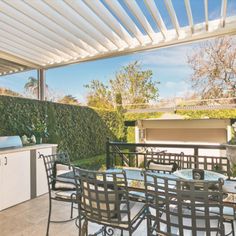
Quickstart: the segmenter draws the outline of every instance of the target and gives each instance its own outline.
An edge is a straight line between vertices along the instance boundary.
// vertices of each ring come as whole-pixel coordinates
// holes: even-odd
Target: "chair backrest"
[[[126,175],[124,171],[114,172],[101,172],[85,170],[73,167],[74,169],[75,175],[78,179],[80,183],[81,201],[79,205],[81,209],[82,214],[85,214],[86,218],[94,222],[102,222],[106,224],[113,224],[117,225],[124,224],[130,224],[130,209],[128,195],[127,182]]]
[[[59,164],[59,165],[62,164],[68,165],[69,169],[70,167],[70,159],[67,153],[56,153],[58,154],[46,155],[40,154],[40,158],[43,158],[44,163],[47,177],[49,193],[50,193],[51,190],[53,190],[56,182],[56,165]]]
[[[170,153],[164,152],[160,153],[150,152],[145,155],[144,164],[145,169],[149,169],[148,164],[152,161],[156,162],[156,163],[168,165],[170,163],[175,163],[177,169],[200,169],[204,170],[215,171],[228,176],[230,178],[231,173],[229,160],[225,157],[206,156],[192,155],[187,155],[182,152],[183,153]]]
[[[183,236],[194,235],[194,236],[205,233],[204,235],[224,235],[223,216],[223,206],[222,202],[223,196],[222,190],[223,180],[215,181],[190,181],[173,178],[163,177],[154,173],[146,172],[144,173],[147,205],[149,210],[148,217],[148,234],[149,236],[161,234],[162,235],[178,235]],[[211,213],[213,209],[215,213]]]
[[[147,152],[144,158],[144,168],[147,170],[154,170],[158,172],[165,172],[163,173],[169,172],[169,173],[174,171],[178,169],[182,166],[182,155],[183,157],[184,153],[177,153],[157,152]],[[157,165],[158,163],[158,167]]]

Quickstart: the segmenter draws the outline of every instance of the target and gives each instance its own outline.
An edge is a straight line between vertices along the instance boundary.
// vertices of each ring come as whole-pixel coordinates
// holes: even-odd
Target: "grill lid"
[[[22,144],[21,138],[18,136],[0,136],[0,148],[13,148],[20,147],[24,146]]]

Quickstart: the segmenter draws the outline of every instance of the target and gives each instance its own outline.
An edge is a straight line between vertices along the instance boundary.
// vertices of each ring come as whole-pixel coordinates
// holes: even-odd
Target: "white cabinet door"
[[[4,155],[1,155],[1,179],[2,177],[1,184],[1,204],[2,209],[4,209],[22,202],[30,199],[30,151],[23,151],[21,152],[17,152]]]
[[[38,157],[41,155],[39,154],[47,155],[51,155],[52,153],[52,148],[46,148],[42,149],[36,150],[36,195],[39,196],[48,192],[48,187],[46,173],[43,159]]]
[[[0,212],[3,208],[3,181],[4,177],[3,176],[3,172],[2,168],[3,160],[2,156],[0,154]]]

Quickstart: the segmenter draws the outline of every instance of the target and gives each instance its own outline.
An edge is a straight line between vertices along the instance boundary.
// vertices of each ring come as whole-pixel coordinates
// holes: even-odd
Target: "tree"
[[[38,79],[34,78],[35,77],[30,76],[28,79],[27,83],[25,84],[24,88],[26,91],[27,92],[34,97],[36,97],[37,99],[38,93]],[[46,91],[47,93],[48,91],[48,86],[47,84],[45,85]]]
[[[78,101],[74,96],[70,95],[65,95],[65,96],[57,101],[60,103],[61,103],[73,105],[79,105],[79,102]]]
[[[22,95],[12,90],[6,88],[0,87],[0,95],[12,96],[17,97],[22,97]]]
[[[88,106],[102,108],[109,109],[113,108],[111,93],[108,87],[101,82],[97,80],[93,80],[90,82],[91,83],[84,86],[90,90],[90,91],[87,97],[87,104]]]
[[[136,61],[125,66],[119,71],[115,74],[115,78],[109,81],[108,87],[98,80],[94,80],[88,85],[85,87],[91,90],[88,96],[88,105],[96,107],[107,108],[117,107],[117,108],[122,110],[122,107],[129,104],[133,104],[133,108],[137,104],[144,103],[148,103],[153,100],[157,99],[159,95],[157,86],[158,82],[154,82],[152,79],[152,74],[153,74],[151,70],[143,70],[140,63]]]
[[[121,94],[122,105],[132,104],[144,104],[148,103],[153,100],[153,101],[157,100],[159,95],[157,86],[158,82],[154,82],[152,79],[153,72],[150,70],[143,70],[140,62],[136,61],[129,64],[116,73],[114,80],[110,80],[111,87],[111,91],[113,91],[113,97],[116,98],[117,94]]]
[[[38,79],[35,78],[31,76],[31,77],[28,78],[28,82],[25,84],[24,89],[35,97],[37,97],[38,93]]]
[[[212,41],[207,41],[201,44],[199,48],[190,56],[188,56],[188,62],[193,70],[193,74],[191,78],[192,86],[195,89],[202,99],[236,97],[236,48],[235,39],[228,37],[224,37],[222,38],[218,38]],[[233,101],[236,102],[236,100]]]

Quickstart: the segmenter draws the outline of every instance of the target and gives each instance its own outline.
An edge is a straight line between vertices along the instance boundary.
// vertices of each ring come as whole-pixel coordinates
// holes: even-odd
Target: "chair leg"
[[[79,236],[82,236],[82,221],[81,223],[82,220],[80,215],[78,216],[79,222]]]
[[[232,236],[235,236],[234,221],[232,219],[231,223],[232,231]]]
[[[46,236],[49,236],[49,227],[51,219],[51,207],[52,209],[51,204],[51,199],[49,199],[49,209],[48,218],[47,227]]]
[[[71,213],[70,217],[72,220],[73,216],[73,201],[71,204]]]

